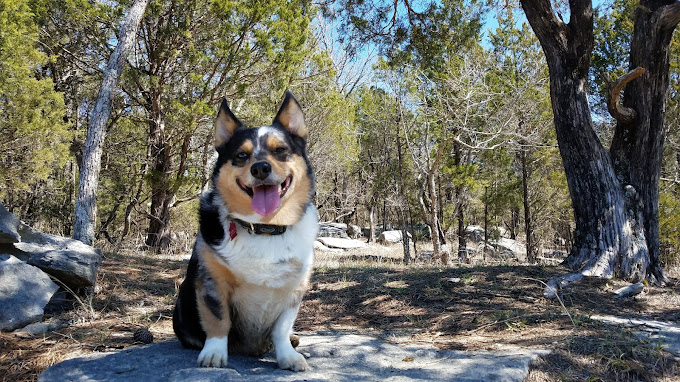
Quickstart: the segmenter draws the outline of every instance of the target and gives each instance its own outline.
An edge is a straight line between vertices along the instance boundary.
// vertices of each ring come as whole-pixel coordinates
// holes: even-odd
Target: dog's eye
[[[237,159],[242,160],[247,160],[249,156],[248,154],[244,152],[241,152],[236,155],[236,156]]]
[[[282,154],[286,153],[287,149],[284,147],[279,147],[274,150],[275,155],[276,154]]]

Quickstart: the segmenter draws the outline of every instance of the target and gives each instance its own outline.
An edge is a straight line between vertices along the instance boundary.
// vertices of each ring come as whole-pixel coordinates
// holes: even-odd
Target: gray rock
[[[402,241],[402,230],[392,230],[390,231],[385,231],[381,233],[377,239],[377,242],[384,244],[391,244],[398,243]],[[411,238],[412,236],[409,232],[407,237]]]
[[[356,225],[351,224],[347,226],[346,232],[350,239],[357,239],[362,236],[362,228]]]
[[[55,277],[61,282],[73,290],[94,285],[96,280],[96,273],[101,261],[101,251],[74,239],[72,239],[40,232],[21,222],[17,217],[10,213],[0,204],[0,253],[11,254],[23,261],[35,266]]]
[[[336,253],[340,253],[344,251],[342,249],[334,248],[330,248],[324,245],[324,244],[317,240],[315,240],[314,243],[314,249],[326,252]]]
[[[45,333],[54,331],[62,328],[66,326],[66,324],[59,322],[35,322],[37,323],[30,324],[22,328],[21,332],[33,335],[45,334]]]
[[[169,342],[136,347],[113,353],[103,353],[65,361],[49,368],[39,377],[39,381],[143,381],[148,382],[167,381],[363,381],[522,381],[528,374],[529,362],[549,352],[538,350],[515,350],[488,352],[441,351],[431,347],[411,345],[406,346],[391,344],[370,336],[330,333],[328,334],[302,335],[299,351],[306,355],[309,366],[307,371],[299,373],[278,369],[272,352],[260,358],[230,355],[228,369],[195,368],[198,351],[182,349],[178,342]]]
[[[16,243],[20,241],[20,236],[17,231],[17,227],[20,223],[20,220],[16,216],[12,214],[0,203],[0,243]]]
[[[9,331],[17,329],[42,319],[45,307],[54,293],[58,290],[58,286],[46,274],[36,267],[29,265],[10,255],[0,255],[0,330]]]
[[[472,241],[474,243],[478,243],[483,241],[484,239],[484,231],[483,227],[476,225],[470,225],[466,227],[464,231],[466,236],[468,240]]]
[[[606,316],[592,315],[591,319],[615,325],[619,325],[635,329],[636,335],[640,338],[650,341],[650,346],[655,347],[661,343],[664,350],[680,358],[680,326],[673,323],[641,318],[627,318],[612,316]]]
[[[364,248],[367,245],[363,241],[351,239],[347,239],[331,237],[318,237],[317,240],[326,246],[331,248],[346,249]]]
[[[641,293],[644,289],[644,285],[641,283],[636,283],[625,287],[623,287],[615,291],[614,292],[614,298],[622,298],[634,296]]]
[[[327,237],[344,238],[346,239],[350,237],[347,234],[347,225],[339,223],[319,223],[319,231],[317,235],[319,237]]]
[[[18,232],[21,236],[21,242],[12,244],[15,249],[11,253],[22,260],[41,269],[47,273],[53,276],[73,290],[94,285],[96,281],[96,275],[101,259],[100,249],[96,249],[77,240],[39,232],[24,224],[20,224]]]

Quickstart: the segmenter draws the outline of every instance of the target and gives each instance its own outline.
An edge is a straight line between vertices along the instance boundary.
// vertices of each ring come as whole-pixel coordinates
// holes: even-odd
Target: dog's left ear
[[[302,110],[299,104],[291,92],[287,91],[281,106],[273,122],[274,124],[279,123],[292,134],[300,137],[306,139],[308,132],[306,127]]]

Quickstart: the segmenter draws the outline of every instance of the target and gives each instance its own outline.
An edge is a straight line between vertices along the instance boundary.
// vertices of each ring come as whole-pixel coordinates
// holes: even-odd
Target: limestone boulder
[[[13,256],[0,254],[0,331],[11,331],[41,320],[46,306],[59,287],[51,280],[49,276],[36,267],[25,263]]]
[[[398,243],[402,241],[402,230],[392,230],[390,231],[385,231],[381,233],[377,239],[377,242],[383,244],[391,244]],[[412,236],[409,232],[408,235],[410,239]]]
[[[319,231],[316,237],[328,237],[341,238],[348,239],[349,237],[347,233],[347,225],[339,223],[319,223]]]
[[[362,228],[356,225],[351,224],[347,226],[346,232],[350,239],[357,239],[362,236]]]
[[[344,249],[346,250],[359,248],[363,248],[367,246],[367,244],[359,240],[338,238],[332,237],[320,237],[316,239],[327,247],[332,248]]]
[[[75,291],[80,288],[93,286],[96,281],[96,274],[101,261],[101,254],[100,250],[73,239],[40,232],[21,222],[17,217],[10,213],[0,205],[0,231],[5,233],[0,235],[0,254],[10,254],[27,263],[34,266],[55,277],[62,283]]]

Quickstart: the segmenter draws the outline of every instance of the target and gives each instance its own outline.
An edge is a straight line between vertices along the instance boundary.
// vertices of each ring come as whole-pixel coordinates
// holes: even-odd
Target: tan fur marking
[[[253,143],[249,140],[245,140],[241,146],[240,148],[241,150],[242,151],[248,154],[252,154],[254,147]]]
[[[294,298],[291,302],[290,307],[294,308],[299,304],[300,304],[307,289],[312,270],[309,269],[298,287],[293,293]]]
[[[222,309],[222,320],[216,318],[201,296],[203,286],[199,281],[196,286],[197,300],[201,324],[208,338],[215,337],[223,337],[227,336],[231,328],[232,323],[230,315],[230,300],[234,290],[239,284],[231,271],[217,260],[216,255],[207,245],[203,244],[199,249],[203,263],[213,279],[216,287]]]
[[[307,175],[307,167],[303,158],[294,154],[292,161],[286,162],[277,162],[277,164],[288,167],[290,173],[293,177],[293,181],[282,202],[282,204],[276,212],[261,219],[265,224],[286,225],[291,225],[297,223],[304,213],[311,188],[311,181]]]
[[[248,184],[247,180],[250,178],[250,166],[238,167],[233,166],[228,163],[223,165],[219,172],[216,184],[216,188],[230,211],[244,215],[250,215],[256,212],[252,211],[251,203],[252,199],[237,185],[236,178],[240,179],[244,184]]]
[[[272,173],[277,177],[283,181],[285,180],[287,176],[291,174],[291,172],[288,167],[288,162],[280,162],[270,155],[267,155],[266,160],[271,165],[272,169]]]
[[[266,141],[266,145],[268,150],[271,152],[280,147],[284,146],[283,142],[273,135],[268,135]]]

